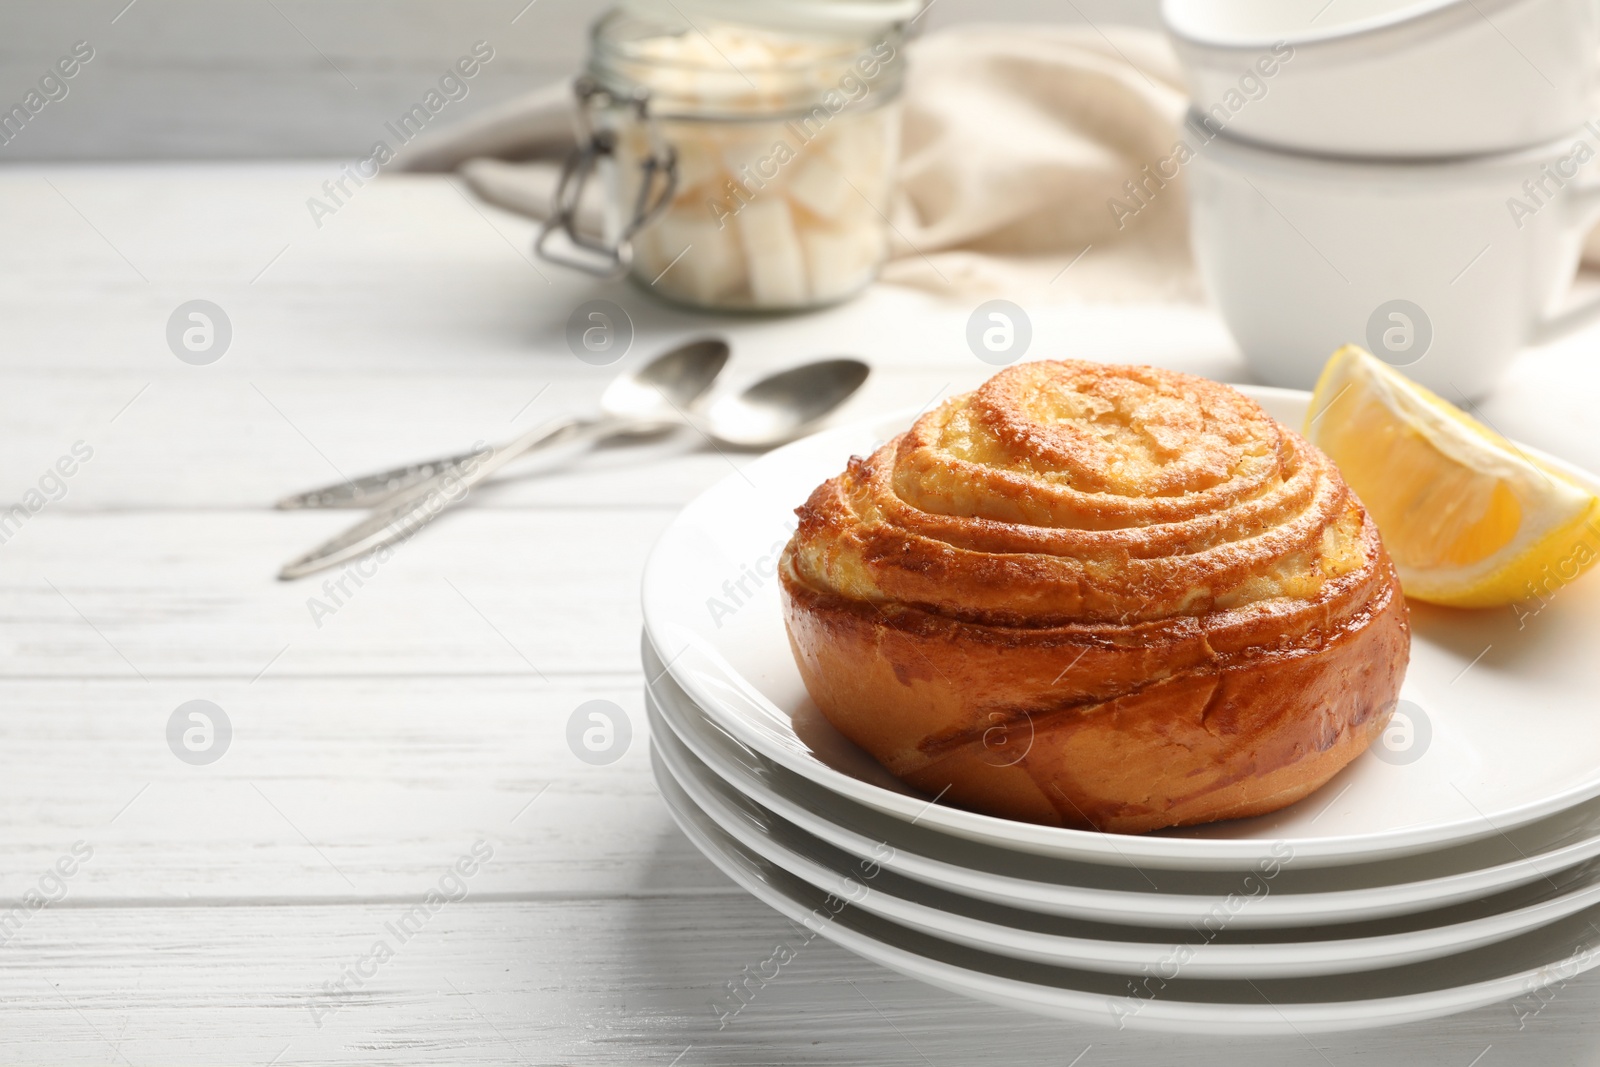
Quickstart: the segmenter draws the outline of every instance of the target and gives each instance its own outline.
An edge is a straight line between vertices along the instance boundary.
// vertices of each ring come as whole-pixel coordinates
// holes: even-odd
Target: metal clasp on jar
[[[574,90],[579,106],[579,143],[566,160],[557,187],[551,215],[544,221],[533,247],[542,258],[605,278],[618,278],[626,274],[632,262],[634,236],[659,215],[672,199],[677,183],[676,151],[662,140],[649,111],[649,91],[639,88],[629,98],[619,99],[586,74],[575,81]],[[625,107],[644,131],[650,150],[640,164],[638,191],[628,216],[610,233],[597,240],[578,231],[577,210],[585,185],[603,165],[616,165],[618,132],[613,123],[595,120],[598,110]],[[565,237],[567,248],[547,247],[557,231]]]

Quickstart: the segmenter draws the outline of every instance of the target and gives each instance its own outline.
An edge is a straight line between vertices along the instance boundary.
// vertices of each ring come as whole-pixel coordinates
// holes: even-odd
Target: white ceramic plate
[[[643,650],[647,675],[655,679],[646,700],[684,746],[739,793],[834,848],[920,882],[979,901],[1036,913],[1104,923],[1185,929],[1225,914],[1231,930],[1267,929],[1364,922],[1437,909],[1494,896],[1501,909],[1516,907],[1506,892],[1527,885],[1558,894],[1585,882],[1600,863],[1600,799],[1500,835],[1419,856],[1324,868],[1280,867],[1275,873],[1191,872],[1156,869],[1141,870],[1032,855],[972,842],[898,819],[849,801],[749,751],[708,720],[672,682],[647,644]]]
[[[1593,908],[1508,941],[1447,958],[1357,974],[1255,981],[1189,978],[1181,965],[1136,978],[1019,960],[945,941],[890,922],[817,888],[746,849],[693,804],[656,759],[657,779],[673,818],[698,849],[735,882],[779,913],[870,961],[935,986],[1009,1008],[1115,1028],[1234,1036],[1312,1033],[1373,1028],[1423,1020],[1525,996],[1586,971],[1600,961]]]
[[[1355,973],[1429,960],[1503,941],[1600,903],[1600,869],[1588,867],[1583,876],[1554,891],[1541,882],[1495,898],[1412,916],[1346,926],[1287,930],[1280,933],[1234,930],[1225,908],[1218,907],[1214,921],[1178,931],[1094,923],[1041,915],[953,894],[895,874],[876,859],[858,859],[776,817],[727,784],[690,754],[652,707],[651,734],[657,759],[688,799],[744,848],[811,884],[886,919],[944,940],[1021,960],[1119,974],[1157,974],[1180,964],[1186,978],[1261,979]]]
[[[1520,616],[1511,608],[1466,612],[1413,604],[1413,648],[1402,696],[1421,712],[1418,737],[1425,728],[1430,738],[1415,761],[1397,765],[1369,751],[1305,801],[1267,816],[1140,836],[1102,834],[1007,820],[934,804],[897,781],[825,722],[805,691],[784,636],[773,566],[793,526],[792,511],[816,485],[910,424],[911,412],[826,432],[760,457],[700,496],[675,519],[653,549],[642,581],[646,632],[692,700],[728,732],[763,756],[852,800],[956,836],[1017,850],[1100,863],[1193,870],[1247,870],[1291,850],[1296,867],[1337,865],[1414,854],[1491,836],[1600,794],[1600,721],[1592,695],[1600,690],[1600,656],[1593,655],[1592,635],[1600,632],[1600,583],[1589,579],[1559,590],[1535,616]],[[1288,390],[1242,387],[1274,416],[1295,427],[1303,420],[1309,394]],[[1594,475],[1556,464],[1600,490]]]

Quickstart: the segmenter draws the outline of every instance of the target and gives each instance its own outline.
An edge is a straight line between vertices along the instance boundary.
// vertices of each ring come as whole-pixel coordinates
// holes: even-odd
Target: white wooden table
[[[735,377],[825,351],[865,355],[879,372],[841,418],[928,401],[987,376],[962,339],[968,309],[889,289],[823,315],[711,322],[529,263],[527,223],[471,204],[443,179],[395,177],[367,186],[319,231],[303,207],[335,165],[12,168],[0,173],[0,504],[40,502],[0,543],[0,888],[14,912],[0,914],[0,1060],[24,1063],[926,1064],[1324,1063],[1445,1065],[1600,1062],[1600,979],[1571,982],[1524,1028],[1506,1005],[1420,1026],[1360,1035],[1245,1042],[1165,1039],[1064,1025],[961,1000],[864,963],[818,939],[722,1031],[710,1006],[727,982],[792,935],[790,924],[730,885],[676,832],[650,781],[639,687],[637,577],[651,541],[677,508],[740,461],[684,441],[603,451],[570,470],[487,486],[314,620],[307,599],[332,600],[320,581],[275,582],[278,564],[351,521],[351,513],[274,512],[277,495],[394,462],[459,448],[589,404],[613,372],[577,361],[562,338],[569,311],[602,294],[629,308],[639,329],[631,360],[709,326],[735,338]],[[1217,322],[1200,308],[1033,308],[1034,353],[1157,362],[1228,379],[1244,373]],[[1502,430],[1597,468],[1595,334],[1524,357],[1516,382],[1483,408]],[[581,763],[564,740],[571,711],[591,698],[616,701],[636,731],[626,755],[607,767]],[[167,317],[189,299],[215,301],[233,324],[229,351],[206,367],[180,363],[165,342]],[[165,735],[174,708],[199,698],[224,708],[234,735],[218,761],[195,767],[176,758]],[[473,848],[493,855],[464,880],[467,897],[418,914],[416,904]],[[59,484],[46,474],[81,441],[93,454]]]

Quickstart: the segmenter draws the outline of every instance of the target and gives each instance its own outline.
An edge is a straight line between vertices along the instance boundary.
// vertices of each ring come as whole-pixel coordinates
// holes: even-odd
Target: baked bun
[[[786,627],[806,687],[828,720],[903,781],[945,802],[993,815],[1055,825],[1131,833],[1274,811],[1317,789],[1367,747],[1391,715],[1409,652],[1408,612],[1393,568],[1371,520],[1327,457],[1230,386],[1157,368],[1039,361],[1013,367],[919,418],[911,429],[813,491],[780,564]]]

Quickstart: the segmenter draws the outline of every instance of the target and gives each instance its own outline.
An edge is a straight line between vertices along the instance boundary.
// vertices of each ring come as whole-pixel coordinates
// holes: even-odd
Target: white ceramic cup
[[[1308,389],[1331,353],[1343,343],[1358,343],[1448,399],[1476,398],[1491,389],[1516,353],[1600,317],[1600,300],[1562,311],[1586,233],[1600,212],[1600,191],[1582,164],[1600,155],[1600,121],[1546,146],[1511,154],[1446,162],[1377,163],[1327,159],[1271,151],[1217,136],[1204,144],[1193,114],[1184,132],[1197,151],[1188,162],[1192,244],[1204,283],[1255,374],[1268,384]]]
[[[1595,0],[1163,0],[1162,16],[1185,71],[1197,110],[1210,113],[1213,127],[1238,138],[1290,149],[1341,156],[1431,158],[1509,151],[1544,143],[1581,124],[1600,79],[1600,3]]]

